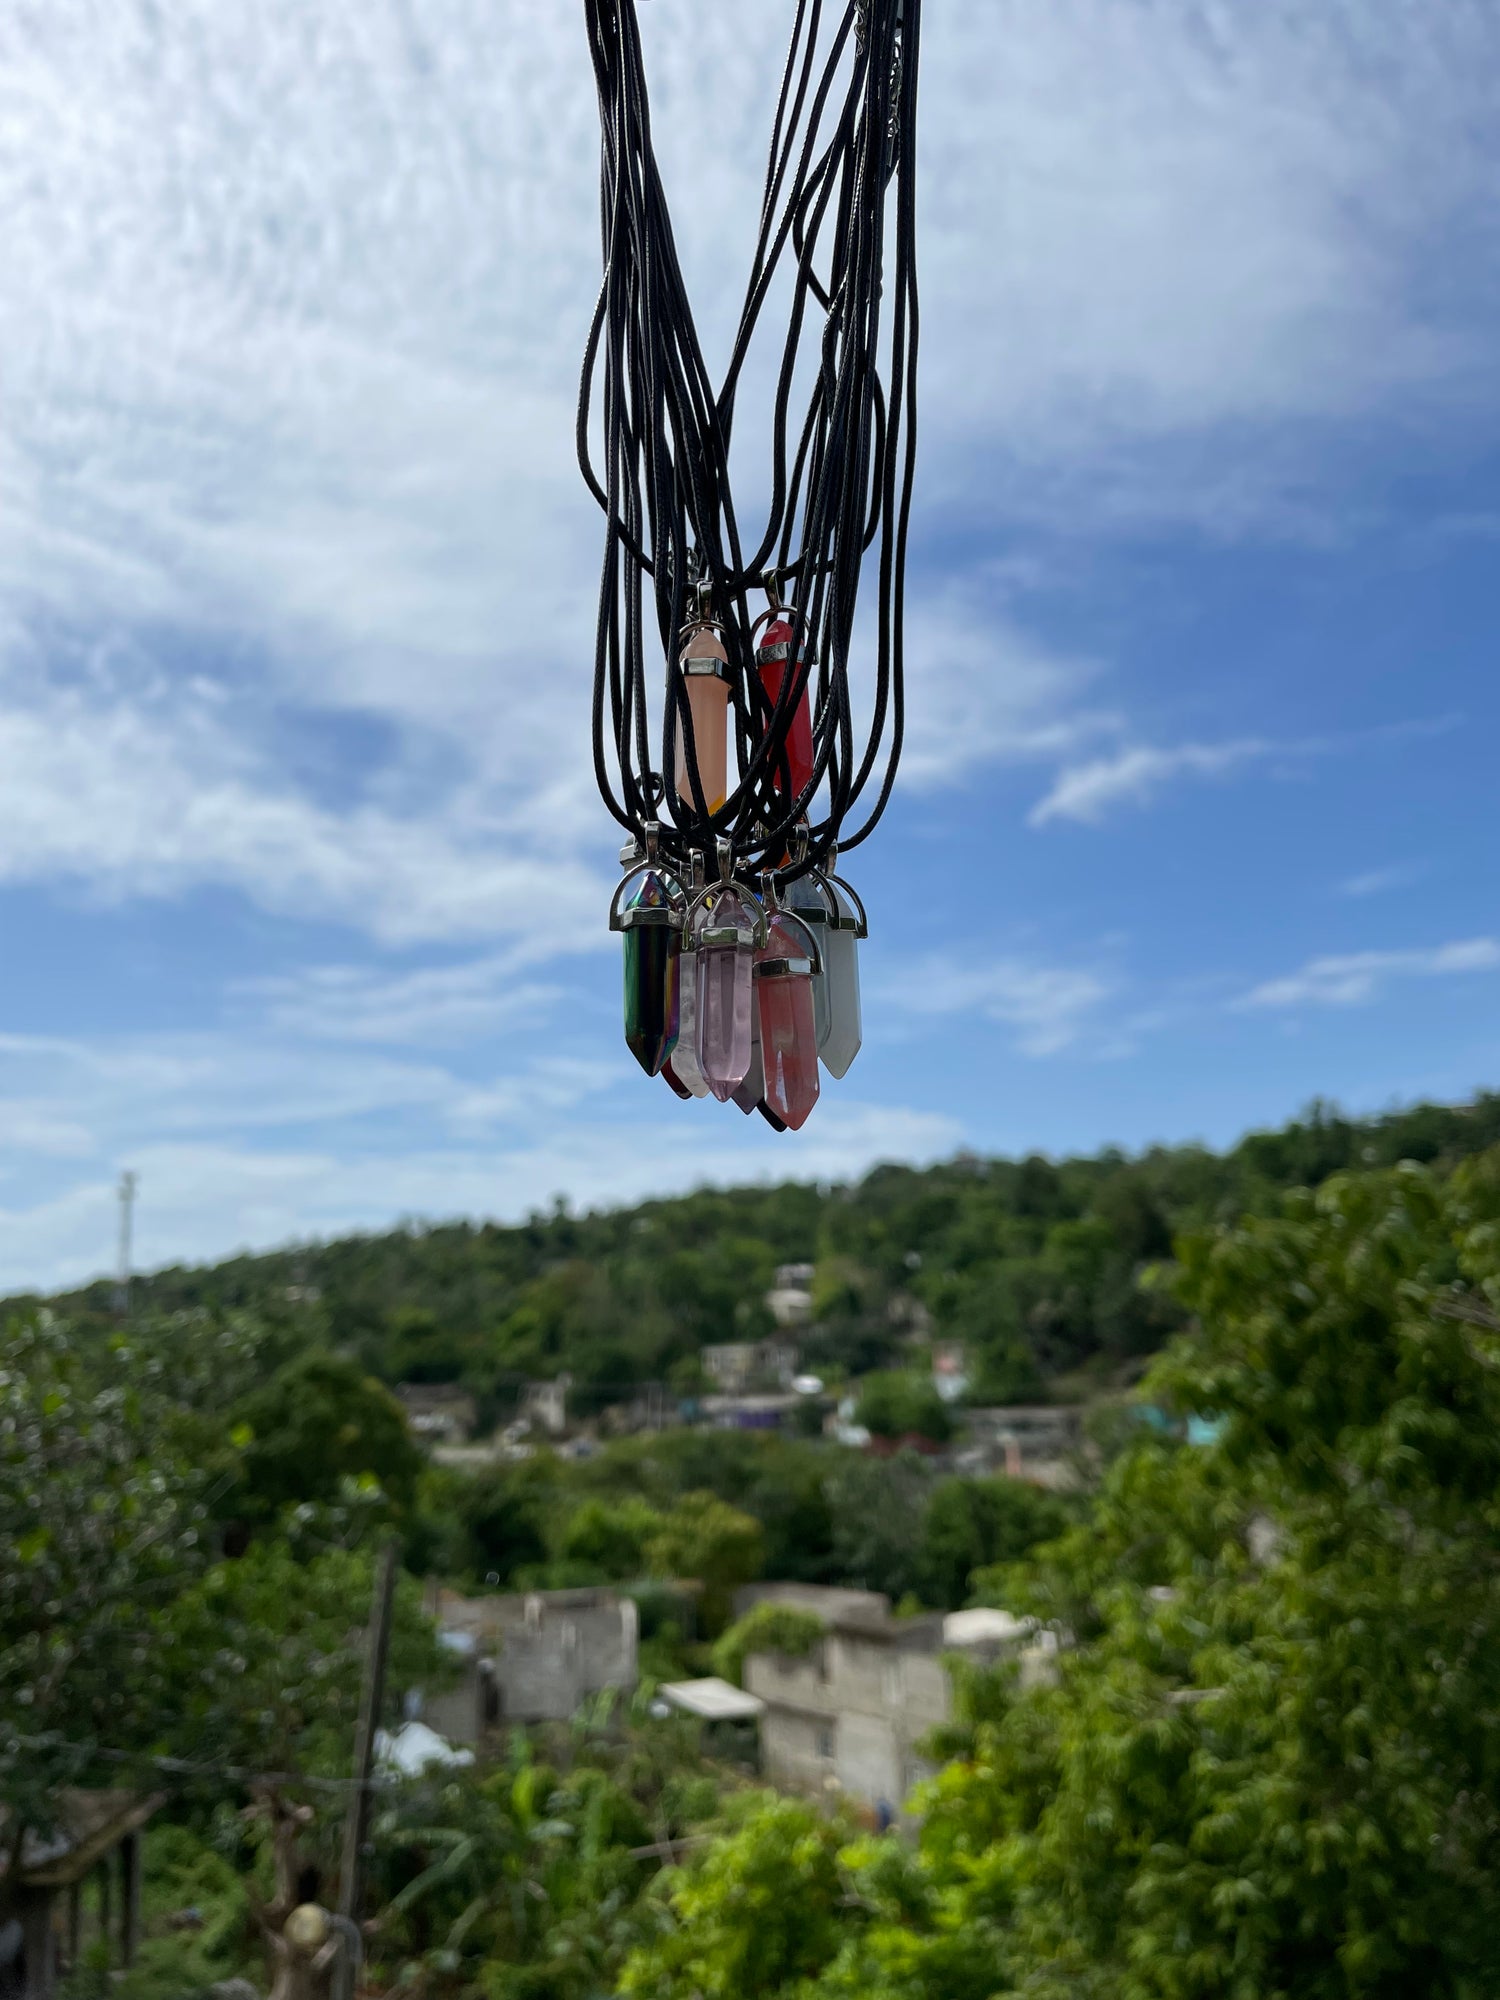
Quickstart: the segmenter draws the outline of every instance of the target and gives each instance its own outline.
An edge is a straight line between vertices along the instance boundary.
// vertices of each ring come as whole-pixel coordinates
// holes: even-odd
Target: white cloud
[[[936,956],[913,967],[905,977],[885,983],[880,999],[919,1016],[974,1014],[1012,1028],[1020,1052],[1035,1057],[1051,1056],[1075,1044],[1096,1028],[1099,1011],[1113,995],[1114,984],[1095,972],[1009,957],[976,966]]]
[[[335,812],[279,781],[264,760],[236,741],[219,708],[185,694],[168,704],[91,703],[80,689],[49,692],[31,706],[0,709],[0,881],[72,878],[103,896],[168,895],[202,884],[230,885],[267,910],[352,924],[390,943],[513,931],[535,910],[538,873],[546,866],[551,948],[598,945],[609,883],[569,856],[540,857],[534,848],[518,848],[506,819],[462,787],[425,817],[365,804]]]
[[[1121,725],[1116,714],[1079,706],[1081,695],[1100,670],[1096,663],[1047,650],[1003,612],[985,609],[969,597],[952,589],[935,600],[915,602],[907,651],[908,725],[902,765],[903,780],[910,790],[937,790],[969,770],[1006,762],[1056,759]]]
[[[522,977],[529,953],[520,950],[397,973],[350,965],[313,966],[295,973],[243,982],[237,991],[258,1006],[272,1030],[309,1040],[396,1045],[440,1045],[492,1038],[499,1030],[534,1021],[559,1002],[560,988]],[[552,956],[557,948],[550,933],[533,941],[531,956]]]
[[[1409,886],[1419,878],[1421,870],[1417,864],[1407,863],[1387,866],[1363,872],[1347,879],[1339,885],[1339,893],[1350,898],[1360,899]]]
[[[1234,1003],[1240,1009],[1359,1005],[1374,999],[1390,981],[1413,978],[1439,978],[1500,969],[1500,941],[1483,937],[1434,948],[1376,951],[1319,957],[1309,961],[1296,973],[1260,984]]]
[[[1046,796],[1032,810],[1028,822],[1035,827],[1057,819],[1069,819],[1096,826],[1111,809],[1124,804],[1144,805],[1164,786],[1180,776],[1215,777],[1268,754],[1275,746],[1254,739],[1218,744],[1186,744],[1167,749],[1144,746],[1126,747],[1115,753],[1063,770]]]
[[[855,1177],[884,1160],[926,1161],[952,1153],[963,1138],[958,1123],[940,1115],[842,1100],[819,1107],[818,1119],[790,1147],[756,1120],[749,1125],[732,1106],[704,1119],[701,1106],[684,1108],[679,1120],[598,1123],[585,1116],[560,1129],[555,1116],[536,1118],[532,1130],[510,1142],[370,1149],[355,1156],[330,1145],[251,1147],[231,1137],[157,1141],[131,1149],[128,1160],[141,1173],[137,1218],[138,1261],[143,1269],[168,1261],[206,1260],[253,1248],[389,1226],[397,1214],[436,1220],[459,1216],[519,1220],[564,1192],[575,1206],[603,1205],[686,1191],[696,1186],[800,1178],[834,1180]],[[50,1288],[95,1276],[108,1265],[114,1220],[113,1173],[102,1171],[49,1196],[20,1191],[0,1207],[0,1264],[10,1288]]]
[[[137,840],[111,859],[88,834],[35,826],[12,843],[11,878],[98,877],[116,894],[192,881],[284,878],[271,907],[360,908],[362,881],[391,868],[397,885],[369,900],[382,936],[462,934],[497,902],[474,848],[490,820],[568,849],[598,826],[584,738],[597,523],[569,459],[573,376],[596,281],[596,117],[580,23],[545,0],[436,0],[416,17],[393,0],[223,9],[204,0],[60,0],[0,26],[0,202],[8,221],[0,314],[8,382],[0,461],[0,653],[26,731],[27,671],[55,675],[58,641],[145,647],[169,691],[184,675],[232,695],[239,742],[268,756],[306,730],[306,710],[344,709],[394,727],[362,760],[359,811],[302,804],[303,781],[245,769],[233,794],[210,765],[201,802],[174,771],[169,796],[209,824],[195,869],[163,855],[153,755],[120,757],[106,788]],[[1316,25],[1287,0],[1225,16],[1196,0],[1002,0],[987,9],[936,9],[926,25],[922,190],[927,278],[922,504],[930,521],[1043,517],[1072,533],[1179,504],[1222,525],[1255,512],[1234,481],[1296,489],[1283,426],[1390,409],[1404,426],[1423,418],[1418,392],[1472,385],[1463,287],[1437,300],[1424,289],[1428,245],[1488,195],[1482,113],[1500,30],[1481,10],[1449,10],[1439,24],[1397,0]],[[665,174],[708,345],[722,350],[750,233],[784,14],[660,0],[644,10]],[[1075,712],[1088,668],[1003,621],[979,636],[916,592],[910,782],[937,784],[952,762],[1070,753],[1111,718]],[[746,480],[760,479],[761,420],[747,400],[737,435]],[[105,737],[132,726],[89,692]]]

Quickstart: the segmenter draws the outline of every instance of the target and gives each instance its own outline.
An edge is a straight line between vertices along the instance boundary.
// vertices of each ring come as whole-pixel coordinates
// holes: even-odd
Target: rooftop
[[[683,1712],[708,1721],[735,1721],[756,1719],[764,1712],[765,1704],[761,1699],[718,1677],[706,1677],[701,1679],[661,1685],[658,1691],[661,1698]]]

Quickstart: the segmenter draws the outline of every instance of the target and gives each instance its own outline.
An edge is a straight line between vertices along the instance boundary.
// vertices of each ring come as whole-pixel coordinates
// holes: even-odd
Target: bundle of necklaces
[[[867,932],[862,902],[836,869],[879,821],[893,785],[903,735],[902,612],[914,453],[917,338],[914,153],[920,0],[799,0],[772,125],[764,194],[740,319],[721,385],[711,382],[691,312],[654,153],[636,0],[584,0],[601,111],[603,283],[586,348],[578,416],[579,465],[606,519],[593,702],[593,753],[602,800],[627,834],[609,924],[624,935],[626,1040],[639,1063],[683,1098],[714,1096],[783,1129],[801,1127],[820,1095],[819,1066],[842,1078],[861,1046],[857,943]],[[773,295],[787,324],[768,412],[739,454],[753,459],[765,511],[753,541],[737,515],[728,472],[736,404],[762,314]],[[862,569],[867,593],[855,633]]]

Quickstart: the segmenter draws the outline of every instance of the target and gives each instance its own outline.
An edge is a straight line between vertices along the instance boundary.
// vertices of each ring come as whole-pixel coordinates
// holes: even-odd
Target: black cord
[[[736,873],[794,875],[865,839],[886,808],[904,732],[902,621],[916,433],[917,302],[914,163],[920,0],[798,0],[772,128],[763,202],[741,316],[723,384],[715,391],[697,337],[656,162],[635,0],[583,0],[600,106],[603,282],[586,344],[577,417],[578,462],[606,521],[596,633],[592,744],[599,791],[610,813],[640,841],[655,822],[662,861],[686,883],[695,853],[712,863],[719,839],[731,842]],[[758,542],[745,554],[727,464],[740,381],[774,278],[789,257],[793,290],[772,407],[769,511]],[[729,794],[717,811],[708,810],[679,657],[684,634],[706,601],[728,652],[733,740]],[[774,702],[755,669],[752,598],[768,576],[797,637]],[[863,557],[876,550],[873,668],[852,677],[850,657]],[[789,741],[805,689],[812,709],[812,777],[793,795]],[[791,446],[793,384],[815,354],[808,400]],[[676,789],[679,739],[689,799]],[[647,645],[647,583],[654,631]]]

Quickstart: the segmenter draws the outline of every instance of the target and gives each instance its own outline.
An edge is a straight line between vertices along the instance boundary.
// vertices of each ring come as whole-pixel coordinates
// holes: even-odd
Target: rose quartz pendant
[[[817,1101],[820,1087],[809,939],[799,926],[778,912],[771,917],[766,943],[756,954],[755,979],[764,1081],[763,1098],[768,1109],[791,1130],[800,1130]]]
[[[680,659],[691,716],[698,773],[704,799],[710,813],[717,811],[726,797],[727,767],[728,656],[713,627],[700,626],[690,634]],[[683,734],[679,725],[676,758],[676,792],[691,808],[694,804]]]
[[[754,920],[737,891],[728,888],[716,894],[711,909],[705,904],[694,918],[697,961],[696,1016],[698,1064],[710,1092],[720,1101],[728,1101],[749,1070],[752,1054],[751,1012],[752,996],[751,968],[754,949]]]

